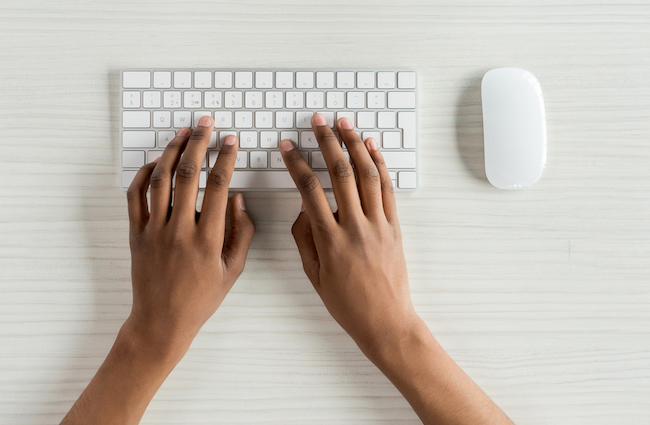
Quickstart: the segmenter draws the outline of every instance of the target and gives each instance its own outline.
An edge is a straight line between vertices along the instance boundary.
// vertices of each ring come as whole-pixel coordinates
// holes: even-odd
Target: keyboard
[[[126,190],[141,166],[159,157],[178,129],[185,127],[194,128],[203,115],[214,117],[215,126],[200,173],[199,189],[205,188],[208,173],[215,162],[221,144],[227,135],[234,134],[239,138],[239,149],[230,189],[251,190],[296,189],[295,185],[284,164],[277,144],[284,139],[292,140],[321,181],[324,188],[331,189],[331,182],[326,165],[311,127],[311,117],[316,112],[324,114],[330,126],[335,129],[335,121],[343,117],[349,118],[362,138],[375,137],[385,159],[394,187],[398,190],[414,190],[418,187],[417,132],[417,73],[412,70],[243,70],[134,69],[121,71],[120,88],[120,127],[121,187]]]

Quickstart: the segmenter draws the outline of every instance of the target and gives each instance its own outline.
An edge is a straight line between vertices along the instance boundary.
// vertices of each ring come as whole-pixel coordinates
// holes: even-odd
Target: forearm
[[[393,383],[405,397],[425,424],[513,424],[510,420],[478,386],[466,375],[437,342],[423,321],[417,316],[411,331],[404,333],[387,344],[366,354]]]
[[[120,331],[113,346],[106,359],[88,386],[63,420],[61,425],[84,424],[114,424],[125,425],[138,424],[146,408],[158,389],[185,352],[183,348],[172,349],[168,347],[155,347],[140,340],[127,321]]]

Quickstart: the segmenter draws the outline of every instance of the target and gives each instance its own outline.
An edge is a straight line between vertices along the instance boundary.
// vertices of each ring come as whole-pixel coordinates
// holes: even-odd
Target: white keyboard
[[[411,70],[352,71],[221,70],[158,69],[154,70],[122,70],[120,96],[121,188],[128,188],[139,167],[158,158],[177,130],[183,127],[195,127],[202,116],[211,115],[215,122],[215,130],[210,141],[199,184],[200,188],[205,188],[208,173],[216,160],[220,145],[227,135],[235,134],[240,141],[236,167],[229,188],[242,190],[295,189],[295,185],[283,162],[277,143],[287,138],[294,142],[326,188],[332,188],[327,168],[310,124],[312,115],[317,112],[324,114],[332,128],[340,117],[349,118],[363,139],[374,137],[378,142],[396,190],[412,190],[417,188],[417,74]]]

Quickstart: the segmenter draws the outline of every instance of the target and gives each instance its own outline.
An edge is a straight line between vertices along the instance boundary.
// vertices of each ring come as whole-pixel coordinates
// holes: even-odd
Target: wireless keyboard
[[[215,126],[200,176],[199,188],[205,188],[208,172],[215,162],[220,145],[227,135],[234,134],[240,138],[236,167],[230,184],[231,189],[250,190],[295,189],[295,185],[284,165],[278,145],[283,138],[292,140],[321,181],[324,188],[332,188],[325,162],[311,127],[311,116],[317,112],[324,114],[333,129],[337,120],[343,117],[349,118],[363,139],[374,136],[382,152],[395,188],[399,190],[412,190],[417,188],[417,74],[411,70],[241,70],[136,69],[122,71],[120,89],[121,188],[128,188],[139,167],[159,157],[178,129],[185,127],[195,127],[202,116],[209,115],[214,118]]]

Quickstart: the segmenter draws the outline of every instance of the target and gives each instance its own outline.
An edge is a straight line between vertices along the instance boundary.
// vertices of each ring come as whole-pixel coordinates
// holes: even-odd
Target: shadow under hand
[[[461,94],[456,103],[456,132],[457,148],[465,166],[470,173],[476,178],[488,183],[485,171],[484,160],[483,137],[483,129],[481,99],[481,80],[484,72],[479,75],[473,75],[467,82],[463,88]]]

